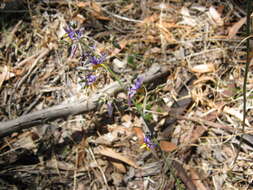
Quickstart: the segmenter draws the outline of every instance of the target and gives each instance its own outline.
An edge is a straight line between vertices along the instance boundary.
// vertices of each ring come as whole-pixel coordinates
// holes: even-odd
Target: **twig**
[[[103,171],[103,170],[98,163],[93,152],[91,148],[88,148],[89,153],[90,153],[92,158],[95,162],[102,175],[105,185],[108,187],[108,183],[104,172]]]
[[[18,89],[21,85],[28,77],[33,70],[37,65],[38,61],[45,56],[50,52],[50,49],[44,49],[41,53],[37,58],[29,69],[28,71],[20,81],[16,84],[15,89]]]
[[[81,100],[78,102],[59,105],[55,106],[28,114],[15,119],[10,121],[0,122],[0,138],[11,134],[11,133],[20,131],[31,127],[37,125],[42,124],[55,119],[68,116],[70,115],[74,115],[93,110],[97,107],[99,99],[106,95],[111,96],[118,92],[123,90],[123,88],[128,84],[124,78],[121,82],[125,85],[121,86],[118,82],[114,82],[105,87],[99,91],[93,94],[86,100]],[[145,84],[153,81],[156,79],[168,74],[169,72],[169,67],[166,65],[162,67],[158,64],[154,64],[148,71],[140,75],[140,77],[143,77]]]
[[[118,15],[111,12],[110,12],[104,8],[101,9],[106,12],[108,14],[114,17],[125,21],[139,23],[143,22],[144,21],[129,18]]]

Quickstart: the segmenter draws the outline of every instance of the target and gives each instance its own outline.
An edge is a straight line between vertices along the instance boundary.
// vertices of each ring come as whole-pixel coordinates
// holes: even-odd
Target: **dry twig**
[[[6,136],[14,132],[17,132],[23,129],[29,128],[36,125],[42,124],[54,119],[71,115],[74,115],[89,111],[94,110],[98,104],[98,100],[105,95],[111,96],[120,91],[124,89],[124,86],[121,86],[118,82],[114,82],[97,92],[93,94],[86,100],[81,101],[73,103],[59,105],[49,108],[31,113],[12,120],[0,123],[0,137]],[[165,75],[169,73],[168,66],[159,67],[161,66],[155,64],[145,73],[139,76],[144,77],[144,82],[151,82],[160,77]],[[122,81],[125,86],[127,81]]]

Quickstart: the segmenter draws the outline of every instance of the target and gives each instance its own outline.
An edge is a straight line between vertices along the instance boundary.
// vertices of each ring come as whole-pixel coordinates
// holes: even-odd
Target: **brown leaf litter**
[[[2,8],[0,14],[4,14],[0,39],[0,130],[6,127],[3,123],[14,121],[16,127],[7,135],[0,140],[0,185],[2,189],[18,188],[25,189],[115,189],[252,189],[252,133],[251,126],[253,113],[250,108],[253,104],[251,94],[252,73],[249,73],[249,79],[247,93],[248,116],[246,120],[245,133],[237,162],[233,163],[238,148],[242,117],[242,91],[245,57],[245,38],[244,33],[246,18],[244,7],[237,1],[214,0],[194,1],[184,0],[162,1],[147,0],[137,1],[74,1],[57,0],[53,1],[32,1],[22,2],[24,10],[15,16]],[[69,56],[70,41],[66,40],[65,27],[71,24],[77,28],[85,27],[83,42],[88,46],[93,45],[99,53],[107,52],[106,65],[130,86],[136,76],[143,74],[149,77],[135,97],[137,107],[128,105],[126,91],[115,81],[115,77],[101,68],[93,71],[99,77],[96,84],[89,86],[84,84],[86,65],[79,58],[82,52],[78,52],[74,58]],[[77,112],[73,116],[64,105],[79,106],[80,110],[84,109],[82,102],[96,99],[95,103],[89,104],[85,113]],[[150,139],[156,146],[144,149],[140,148],[146,142],[147,132],[152,128],[155,134]],[[113,112],[110,118],[106,105],[109,101],[113,103]],[[166,68],[166,74],[158,75],[153,79],[150,75],[158,73],[160,68]],[[2,2],[1,6],[5,6],[9,3],[15,4],[15,0]],[[25,129],[26,121],[19,118],[28,118],[30,127]],[[50,112],[50,108],[62,108],[55,110]],[[32,120],[35,113],[36,119]]]

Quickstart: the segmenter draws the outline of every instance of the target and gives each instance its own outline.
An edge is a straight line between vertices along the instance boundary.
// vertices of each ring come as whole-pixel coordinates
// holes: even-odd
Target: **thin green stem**
[[[250,62],[250,38],[247,38],[246,44],[247,48],[247,61],[245,65],[244,81],[243,84],[243,115],[242,128],[242,132],[240,136],[240,138],[239,147],[235,158],[233,163],[235,164],[238,158],[242,144],[245,131],[245,125],[247,114],[247,98],[246,94],[247,88],[247,84],[248,74]],[[247,36],[250,36],[251,28],[250,16],[251,12],[251,0],[247,0]]]
[[[116,79],[123,88],[125,88],[124,85],[118,76],[118,75],[113,72],[110,68],[110,67],[104,64],[101,64],[112,76]]]

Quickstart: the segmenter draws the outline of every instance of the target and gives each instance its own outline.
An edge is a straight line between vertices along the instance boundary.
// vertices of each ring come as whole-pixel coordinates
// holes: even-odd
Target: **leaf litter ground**
[[[46,120],[24,130],[18,130],[0,140],[0,189],[18,188],[23,189],[190,189],[252,189],[252,157],[250,153],[252,149],[251,110],[252,103],[251,92],[251,72],[249,76],[247,95],[248,114],[243,145],[237,162],[233,163],[239,144],[238,136],[241,128],[243,103],[242,90],[246,48],[244,41],[245,13],[242,7],[229,1],[188,1],[178,0],[158,2],[153,0],[141,1],[52,1],[30,2],[23,7],[26,11],[17,18],[7,11],[2,21],[0,39],[0,91],[1,107],[0,121],[5,122],[41,110],[66,103],[71,103],[94,98],[94,94],[106,86],[123,79],[127,81],[126,86],[116,93],[104,93],[96,103],[96,109],[80,114]],[[167,73],[154,80],[150,80],[141,86],[135,82],[141,74],[160,67],[166,68]],[[83,28],[83,40],[80,44],[76,35],[67,35],[69,26],[78,29]],[[106,53],[104,67],[99,64],[88,65],[90,56],[94,52],[93,63]],[[132,89],[130,104],[129,102],[128,89]]]

